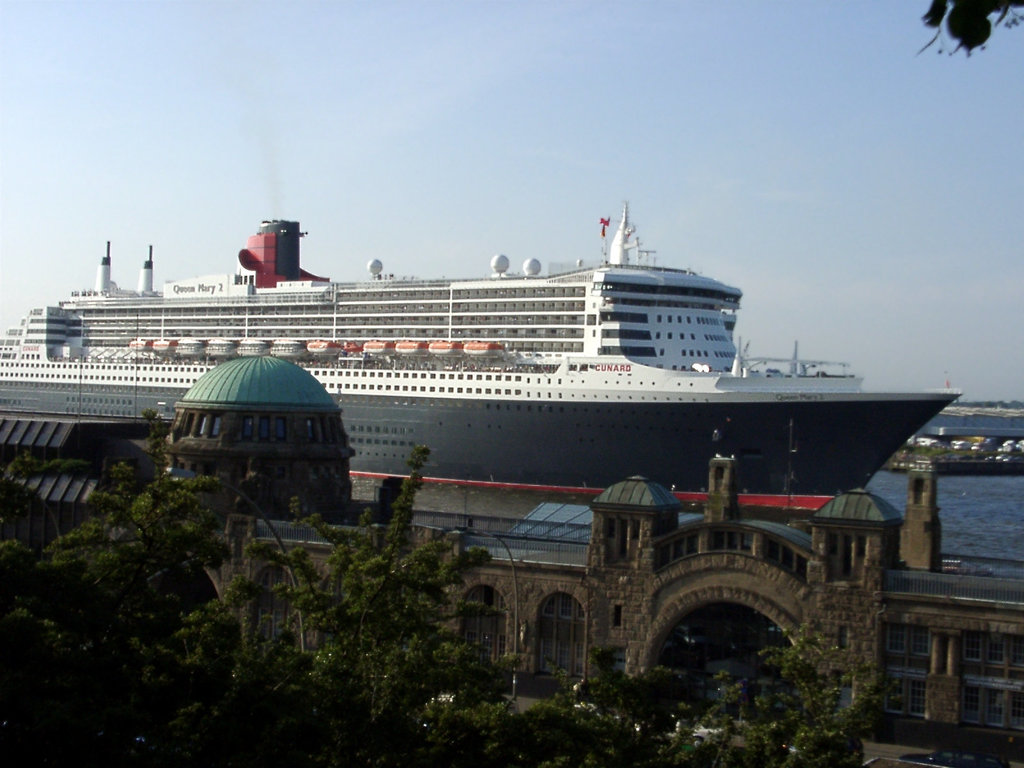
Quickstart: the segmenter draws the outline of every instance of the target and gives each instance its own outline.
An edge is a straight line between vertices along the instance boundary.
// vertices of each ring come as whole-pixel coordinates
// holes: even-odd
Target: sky
[[[514,266],[535,257],[544,265],[601,258],[600,217],[616,216],[627,199],[642,243],[662,266],[689,268],[744,290],[736,332],[753,356],[789,356],[797,340],[802,357],[847,361],[873,391],[960,388],[966,401],[1024,399],[1024,244],[1019,216],[1024,200],[1023,103],[1024,27],[996,30],[986,48],[966,56],[941,39],[922,53],[932,34],[919,20],[930,0],[897,3],[741,0],[604,2],[463,0],[274,2],[135,0],[129,2],[0,0],[0,327],[13,326],[30,307],[48,305],[92,284],[109,240],[115,281],[132,288],[152,244],[156,282],[234,271],[237,253],[264,218],[299,220],[304,231],[302,267],[340,281],[362,280],[373,257],[394,275],[460,278],[485,276],[493,254],[506,253]]]

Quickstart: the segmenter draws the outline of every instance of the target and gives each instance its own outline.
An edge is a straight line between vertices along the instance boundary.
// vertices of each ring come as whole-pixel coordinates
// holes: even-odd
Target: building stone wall
[[[951,582],[991,585],[999,581],[975,576],[961,579],[906,566],[903,548],[908,536],[892,519],[851,516],[812,517],[795,530],[776,523],[765,524],[728,513],[735,501],[721,495],[699,519],[656,508],[593,505],[592,534],[585,562],[559,563],[509,559],[500,555],[468,574],[458,598],[486,586],[499,596],[505,611],[496,624],[501,641],[493,646],[519,655],[518,676],[544,675],[553,652],[570,659],[569,676],[587,677],[586,650],[596,647],[614,648],[623,670],[636,675],[657,665],[664,643],[675,627],[698,608],[727,602],[752,609],[785,631],[810,628],[887,672],[896,682],[899,696],[891,699],[885,733],[906,743],[930,744],[944,728],[956,727],[960,742],[1020,759],[1022,744],[1012,738],[1024,729],[1024,587],[1016,587],[1020,599],[977,599],[888,588],[892,574],[934,576],[942,590]],[[915,493],[919,521],[937,519],[933,477],[922,476]],[[908,541],[932,559],[937,543],[938,525],[920,526]],[[446,535],[454,553],[468,545],[464,533],[415,528],[413,543]],[[228,537],[252,537],[253,529],[235,521]],[[728,488],[728,465],[719,480]]]

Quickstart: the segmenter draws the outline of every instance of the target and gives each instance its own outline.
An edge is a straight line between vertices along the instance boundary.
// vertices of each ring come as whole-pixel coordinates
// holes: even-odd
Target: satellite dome
[[[377,277],[382,271],[383,267],[382,262],[378,259],[373,259],[367,263],[367,269],[372,276]]]
[[[497,254],[491,258],[490,264],[492,271],[497,274],[504,274],[509,269],[509,260],[507,256],[501,254]]]
[[[535,276],[539,274],[541,270],[541,262],[535,258],[530,258],[523,263],[523,272],[529,276]]]

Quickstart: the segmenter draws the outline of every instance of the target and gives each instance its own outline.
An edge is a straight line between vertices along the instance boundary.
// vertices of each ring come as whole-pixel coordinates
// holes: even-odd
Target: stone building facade
[[[906,514],[861,489],[842,494],[811,515],[798,515],[788,523],[748,517],[736,502],[734,461],[716,458],[709,467],[709,499],[702,512],[686,512],[667,489],[636,476],[606,489],[589,504],[589,532],[585,537],[560,535],[551,525],[547,537],[524,533],[528,519],[496,532],[474,527],[425,525],[415,530],[420,537],[447,536],[455,551],[477,545],[489,549],[492,560],[471,574],[461,596],[499,608],[495,615],[465,619],[460,631],[490,656],[519,655],[519,683],[545,681],[556,666],[581,679],[588,675],[588,650],[596,646],[613,649],[620,667],[636,674],[666,661],[665,653],[689,617],[716,605],[736,607],[782,631],[810,628],[877,665],[897,681],[899,695],[889,699],[884,737],[922,746],[949,743],[952,728],[958,745],[998,752],[1018,760],[1024,756],[1016,738],[1024,729],[1024,581],[989,575],[941,572],[936,478],[926,471],[909,474]]]

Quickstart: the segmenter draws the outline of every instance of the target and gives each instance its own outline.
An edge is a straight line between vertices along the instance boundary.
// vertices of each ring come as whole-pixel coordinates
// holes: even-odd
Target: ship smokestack
[[[153,246],[149,245],[149,257],[144,263],[140,272],[137,290],[141,294],[148,294],[153,292]]]
[[[108,240],[106,246],[106,254],[102,260],[97,272],[95,287],[96,293],[105,293],[109,291],[111,278],[111,258],[110,254],[111,244]]]

